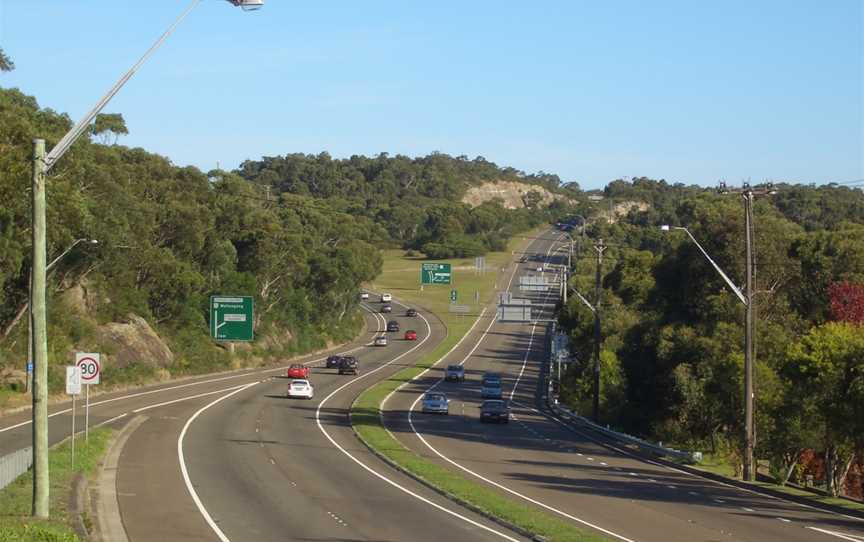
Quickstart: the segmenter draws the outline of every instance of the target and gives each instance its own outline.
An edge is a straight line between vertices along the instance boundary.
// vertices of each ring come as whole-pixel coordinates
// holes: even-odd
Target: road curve
[[[164,427],[153,426],[154,432],[137,431],[127,445],[130,450],[125,467],[121,464],[121,490],[133,495],[121,498],[126,526],[133,540],[161,540],[175,536],[196,540],[256,540],[311,540],[424,541],[455,540],[476,541],[525,540],[492,522],[467,511],[384,464],[357,440],[348,421],[348,409],[356,396],[372,384],[411,364],[441,340],[446,331],[436,318],[409,318],[400,313],[385,318],[400,321],[402,332],[392,334],[388,348],[366,348],[356,354],[362,363],[359,377],[340,376],[333,371],[314,365],[312,378],[316,397],[311,401],[285,399],[286,379],[271,378],[239,391],[201,412],[186,428],[181,446],[190,483],[213,525],[209,525],[190,498],[179,475],[150,481],[145,457],[168,452],[189,416],[164,420]],[[419,341],[392,340],[409,327],[418,330]],[[182,509],[182,514],[171,514],[170,508]],[[149,509],[141,511],[142,499]],[[376,475],[357,464],[367,465]]]
[[[600,529],[613,539],[639,541],[684,541],[742,540],[762,542],[864,540],[864,521],[808,508],[713,482],[633,455],[601,441],[597,437],[565,427],[538,409],[535,400],[545,345],[545,328],[528,324],[489,323],[478,326],[472,336],[443,363],[397,393],[386,403],[385,424],[398,439],[421,455],[493,487],[511,497],[544,507],[551,513],[581,526]],[[487,370],[503,374],[505,393],[513,396],[513,420],[506,426],[479,424],[479,376]],[[451,398],[451,416],[436,416],[413,412],[421,393],[433,386]],[[467,380],[462,384],[440,382],[443,364],[465,361]],[[546,255],[557,234],[551,232],[530,248],[535,254]],[[544,302],[542,295],[534,295],[534,301]],[[526,297],[514,288],[514,297]]]

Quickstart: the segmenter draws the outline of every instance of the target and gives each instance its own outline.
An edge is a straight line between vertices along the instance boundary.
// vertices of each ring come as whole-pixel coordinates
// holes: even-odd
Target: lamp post
[[[746,222],[746,239],[747,243],[746,256],[746,292],[742,292],[708,254],[686,227],[671,227],[667,225],[660,226],[662,231],[679,230],[684,231],[735,294],[745,307],[745,451],[743,461],[743,480],[752,481],[755,475],[754,462],[753,405],[753,368],[754,360],[752,344],[753,330],[753,302],[751,230],[752,194],[745,196]]]
[[[193,0],[186,9],[146,52],[72,129],[67,132],[46,156],[44,139],[34,139],[34,149],[32,171],[32,269],[30,296],[33,361],[34,365],[32,402],[33,406],[33,485],[32,516],[46,519],[49,515],[48,428],[47,397],[47,333],[45,289],[47,280],[46,251],[46,204],[45,181],[47,173],[85,131],[96,116],[140,67],[162,44],[189,13],[199,4],[201,0]],[[264,0],[227,0],[233,5],[246,10],[254,10],[263,6]]]

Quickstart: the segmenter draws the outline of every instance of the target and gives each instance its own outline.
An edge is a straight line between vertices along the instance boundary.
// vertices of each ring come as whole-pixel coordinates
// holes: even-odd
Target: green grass
[[[50,520],[37,520],[30,517],[32,497],[32,471],[23,474],[11,484],[0,491],[0,542],[15,541],[70,542],[79,540],[70,526],[71,519],[67,509],[71,493],[72,481],[76,473],[91,475],[104,454],[113,432],[110,428],[101,428],[90,431],[89,442],[85,443],[83,437],[76,439],[75,469],[71,464],[70,444],[68,441],[51,449],[49,453],[50,485]]]
[[[422,357],[415,366],[404,369],[361,394],[352,406],[351,421],[356,433],[368,446],[402,468],[454,498],[535,534],[541,535],[550,540],[568,542],[593,542],[607,539],[575,527],[569,523],[534,506],[527,505],[466,477],[454,470],[425,459],[405,447],[388,432],[381,423],[380,406],[385,397],[402,384],[411,380],[442,357],[467,332],[476,317],[461,317],[448,312],[450,286],[427,287],[421,292],[418,287],[419,275],[419,260],[401,257],[401,251],[389,251],[385,256],[384,271],[372,287],[380,291],[389,291],[401,300],[423,306],[439,315],[448,327],[448,335],[433,351]],[[474,290],[480,292],[481,304],[490,301],[496,290],[496,280],[509,279],[509,268],[507,274],[490,271],[484,276],[473,276],[469,270],[458,269],[463,266],[473,265],[473,260],[453,260],[455,289],[461,288],[470,293],[472,303]],[[513,260],[513,254],[507,252],[486,255],[487,266],[498,271]],[[525,241],[524,235],[511,241],[511,249]],[[465,303],[461,289],[459,303]]]

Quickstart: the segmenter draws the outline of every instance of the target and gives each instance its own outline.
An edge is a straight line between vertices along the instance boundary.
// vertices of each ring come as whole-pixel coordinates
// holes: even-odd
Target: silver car
[[[388,342],[387,337],[382,335],[383,336],[379,336],[374,339],[374,346],[387,346]]]
[[[446,415],[449,414],[449,401],[444,393],[437,392],[429,392],[425,394],[422,403],[422,411],[425,413],[441,413]]]

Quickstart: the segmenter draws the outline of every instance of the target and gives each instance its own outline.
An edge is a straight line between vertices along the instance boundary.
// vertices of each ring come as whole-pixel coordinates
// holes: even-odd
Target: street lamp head
[[[263,7],[264,0],[228,0],[235,6],[241,7],[245,11],[252,11],[257,10]]]
[[[667,232],[671,229],[669,225],[661,225],[661,231]]]

